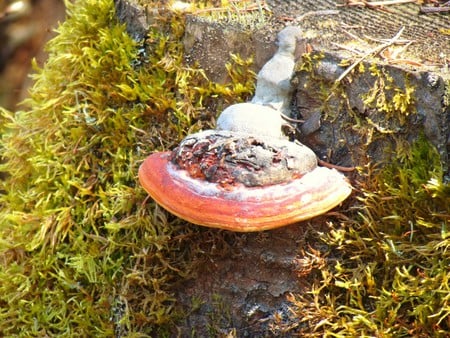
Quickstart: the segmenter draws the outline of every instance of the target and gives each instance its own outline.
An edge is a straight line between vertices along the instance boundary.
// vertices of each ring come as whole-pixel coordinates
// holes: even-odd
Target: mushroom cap
[[[304,175],[317,167],[317,157],[311,149],[301,143],[270,137],[264,137],[223,130],[205,130],[188,136],[172,151],[171,162],[176,164],[178,169],[185,169],[193,178],[200,178],[213,183],[218,183],[223,187],[230,187],[237,183],[241,183],[248,187],[270,185],[287,182]]]
[[[282,138],[287,138],[282,132],[282,127],[285,122],[281,116],[280,112],[268,106],[264,106],[260,104],[250,103],[238,103],[228,107],[218,116],[216,129],[221,130],[225,130],[263,136]]]
[[[205,130],[188,136],[172,151],[171,162],[176,164],[178,169],[185,169],[193,178],[200,178],[210,182],[217,183],[224,187],[231,187],[238,182],[250,187],[276,184],[290,181],[303,175],[317,167],[317,158],[313,151],[303,144],[273,137],[264,137],[225,130]]]
[[[322,167],[318,167],[301,177],[284,183],[258,187],[247,187],[243,185],[236,185],[229,189],[225,189],[218,184],[191,177],[186,170],[179,169],[170,160],[173,152],[159,152],[148,156],[139,168],[139,180],[144,188],[156,202],[173,214],[194,224],[240,232],[261,231],[280,227],[317,216],[326,212],[339,204],[349,196],[352,189],[344,176],[335,170]]]

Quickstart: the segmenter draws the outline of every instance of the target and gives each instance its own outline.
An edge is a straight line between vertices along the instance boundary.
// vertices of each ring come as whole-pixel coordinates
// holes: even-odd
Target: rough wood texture
[[[411,143],[422,133],[435,145],[441,156],[442,161],[448,170],[450,107],[448,99],[450,87],[449,81],[443,78],[448,75],[422,70],[415,71],[381,63],[375,63],[371,60],[360,64],[366,71],[353,73],[341,86],[346,100],[339,99],[339,94],[331,96],[327,113],[322,112],[322,120],[320,129],[312,134],[299,136],[300,140],[313,149],[321,158],[336,164],[353,165],[361,165],[367,160],[375,162],[387,161],[396,154],[397,141]],[[307,119],[323,109],[323,102],[318,95],[324,83],[328,83],[330,87],[346,68],[338,66],[343,57],[334,53],[323,53],[323,58],[317,63],[314,73],[299,71],[295,77],[297,88],[295,99],[298,114],[297,117]],[[397,92],[405,92],[407,87],[414,90],[406,114],[393,109],[391,102]],[[375,108],[375,103],[368,104],[366,95],[377,90],[383,91],[386,108],[391,107],[392,111]],[[374,76],[369,69],[374,65],[382,75]],[[365,127],[355,128],[361,122]]]
[[[387,160],[393,151],[387,149],[395,144],[393,133],[401,136],[407,142],[412,142],[422,131],[437,148],[448,171],[448,155],[450,148],[450,73],[448,67],[450,60],[450,37],[447,32],[450,18],[448,14],[419,14],[420,5],[412,4],[395,5],[378,10],[359,7],[338,7],[335,1],[267,1],[273,11],[266,24],[248,28],[229,22],[211,22],[195,16],[188,17],[185,38],[185,44],[188,62],[194,60],[204,67],[212,80],[217,81],[225,80],[226,74],[224,64],[230,60],[229,53],[238,53],[244,57],[255,56],[255,71],[259,70],[275,51],[274,39],[277,31],[287,25],[299,25],[304,32],[305,42],[311,45],[316,56],[322,56],[309,72],[299,71],[294,78],[295,90],[292,109],[294,117],[306,120],[322,115],[321,127],[313,133],[301,133],[298,137],[324,160],[343,165],[362,165],[368,159],[375,161]],[[384,74],[393,79],[391,85],[403,93],[410,87],[415,90],[409,110],[413,111],[399,126],[399,120],[371,106],[362,97],[377,84],[377,78],[369,69],[371,65],[377,65]],[[363,72],[355,72],[341,80],[343,92],[349,98],[347,108],[331,92],[332,85],[350,65],[362,59]],[[362,130],[358,133],[350,126],[358,124],[361,119],[371,124],[372,130]],[[319,91],[328,86],[331,99],[327,104],[329,111],[324,111],[324,94]],[[385,43],[396,35],[403,26],[403,31],[396,43]],[[392,100],[394,93],[387,93],[387,101]],[[371,131],[375,131],[376,137],[369,140]],[[382,44],[390,45],[385,48],[379,48]],[[300,131],[308,129],[298,125]],[[378,48],[378,53],[369,53]]]
[[[338,7],[339,2],[326,0],[286,1],[268,0],[273,15],[267,19],[266,24],[253,27],[244,27],[228,22],[210,22],[196,16],[188,16],[185,43],[188,61],[198,61],[205,66],[214,81],[221,79],[225,74],[223,66],[229,57],[227,51],[240,52],[242,56],[255,56],[255,69],[259,70],[262,66],[273,54],[276,48],[273,43],[277,32],[286,25],[299,25],[304,31],[305,36],[312,45],[321,50],[340,52],[344,51],[335,44],[348,44],[363,52],[371,48],[376,42],[370,39],[391,39],[402,26],[406,27],[400,39],[410,40],[414,42],[400,55],[423,63],[422,70],[432,70],[447,73],[450,56],[450,35],[446,33],[449,28],[450,14],[419,14],[420,5],[414,4],[393,5],[377,10],[361,7]]]
[[[316,53],[324,55],[313,72],[299,71],[294,78],[296,91],[294,95],[293,110],[295,117],[317,122],[318,115],[322,119],[319,130],[300,134],[300,139],[313,149],[321,158],[336,164],[349,165],[362,165],[367,161],[377,162],[385,160],[396,153],[386,151],[386,147],[395,145],[394,135],[387,132],[397,129],[403,143],[412,142],[422,130],[437,147],[444,163],[448,163],[450,112],[450,89],[448,67],[450,52],[450,37],[440,30],[449,28],[449,15],[418,15],[419,6],[412,4],[389,7],[384,11],[353,7],[337,8],[335,1],[307,1],[268,1],[272,8],[273,15],[264,27],[255,28],[252,34],[245,30],[229,24],[206,22],[197,17],[189,17],[186,34],[186,49],[189,59],[206,66],[211,79],[221,81],[225,73],[223,65],[229,60],[228,52],[255,57],[255,71],[259,70],[275,51],[274,39],[277,31],[288,24],[299,24]],[[186,285],[186,289],[178,294],[179,299],[189,307],[189,297],[198,297],[206,301],[200,312],[188,318],[188,327],[199,329],[208,322],[204,314],[214,308],[212,298],[213,294],[219,294],[224,304],[232,309],[231,319],[239,335],[277,335],[267,329],[273,319],[273,314],[278,312],[285,321],[287,317],[286,294],[299,288],[297,277],[291,273],[297,269],[296,260],[302,258],[300,241],[306,240],[300,226],[294,226],[265,234],[269,240],[253,245],[252,237],[247,237],[236,247],[236,242],[229,244],[236,256],[214,258],[205,268],[215,272],[208,279],[202,275]],[[409,85],[415,87],[415,101],[412,108],[418,113],[409,115],[400,127],[396,118],[385,118],[385,114],[364,104],[361,95],[367,93],[378,79],[367,71],[373,63],[385,68],[385,73],[393,78],[393,85],[405,90],[405,78],[409,78]],[[348,96],[349,106],[343,108],[336,96],[330,100],[328,113],[336,118],[324,119],[323,96],[318,95],[321,85],[328,82],[329,86],[342,74],[349,65],[362,55],[347,51],[352,48],[363,54],[384,42],[374,41],[367,38],[390,39],[400,30],[401,26],[406,26],[400,39],[410,39],[415,41],[405,50],[403,45],[389,47],[389,53],[396,58],[417,61],[419,66],[406,62],[389,65],[389,59],[368,58],[362,63],[366,71],[344,80],[344,93]],[[365,131],[354,128],[357,123],[357,119],[374,122],[373,128]],[[324,220],[317,219],[312,224],[316,232],[325,226]],[[318,14],[323,10],[339,10],[338,14]],[[245,261],[251,261],[253,268],[249,270]],[[275,294],[271,291],[275,286],[281,289]],[[339,66],[343,60],[349,60],[346,66]],[[316,245],[307,240],[302,245]],[[372,131],[376,136],[370,141]]]
[[[336,6],[346,1],[314,0],[294,1],[268,0],[275,17],[285,17],[294,19],[292,23],[300,25],[306,32],[309,37],[314,38],[322,48],[330,50],[336,49],[335,42],[347,42],[354,39],[346,33],[350,32],[362,38],[366,36],[378,39],[388,39],[394,36],[402,26],[406,28],[401,38],[415,41],[408,49],[407,55],[430,65],[443,65],[446,57],[448,63],[450,56],[450,35],[444,34],[444,30],[448,30],[450,23],[450,15],[445,13],[439,14],[420,14],[420,5],[411,3],[387,6],[379,9],[372,9],[362,6],[340,7]],[[321,10],[329,10],[338,11],[338,13],[325,15],[316,12]]]

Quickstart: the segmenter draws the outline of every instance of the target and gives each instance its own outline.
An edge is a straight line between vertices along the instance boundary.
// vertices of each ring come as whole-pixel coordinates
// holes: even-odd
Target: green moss
[[[170,148],[187,133],[210,125],[217,113],[207,105],[213,100],[223,104],[249,95],[253,89],[253,75],[247,68],[248,64],[237,57],[230,59],[240,71],[233,75],[235,83],[220,85],[210,82],[200,69],[183,67],[181,38],[185,22],[181,15],[172,13],[160,18],[142,46],[133,41],[116,21],[112,1],[80,0],[73,4],[68,3],[68,18],[57,30],[59,35],[48,44],[49,58],[42,70],[35,65],[34,85],[22,111],[12,113],[2,110],[1,169],[7,177],[1,184],[0,241],[0,336],[110,336],[166,334],[172,319],[174,302],[172,283],[190,272],[182,240],[173,239],[193,230],[149,201],[137,181],[138,165],[151,151]],[[147,52],[138,51],[143,46]]]
[[[394,79],[384,68],[381,68],[375,64],[372,64],[369,69],[370,73],[374,78],[374,84],[367,94],[363,94],[362,98],[365,105],[370,108],[374,108],[381,112],[386,113],[386,119],[396,118],[402,127],[405,124],[406,118],[410,113],[415,112],[415,101],[414,96],[415,88],[410,85],[407,76],[405,80],[404,88],[396,86]]]
[[[320,52],[318,53],[306,53],[302,54],[300,63],[299,61],[295,67],[295,71],[299,71],[308,73],[312,76],[314,76],[314,73],[317,67],[319,62],[324,59],[324,54]]]
[[[397,337],[447,337],[450,331],[450,290],[448,265],[450,264],[448,223],[450,219],[450,186],[444,183],[438,153],[428,142],[421,137],[404,156],[380,169],[373,169],[366,172],[366,184],[359,198],[361,205],[355,212],[353,220],[347,219],[338,224],[330,223],[329,234],[320,234],[317,239],[323,241],[334,254],[311,252],[316,256],[325,255],[328,264],[322,267],[320,280],[313,281],[313,288],[306,294],[293,296],[291,300],[298,312],[300,322],[306,322],[305,336],[349,337],[358,336]]]
[[[447,79],[445,82],[445,92],[443,96],[443,102],[444,106],[449,107],[450,107],[450,79]]]
[[[343,89],[330,80],[324,78],[318,74],[322,62],[325,58],[325,54],[322,52],[312,52],[308,53],[302,54],[301,60],[297,64],[295,69],[296,75],[293,80],[294,87],[301,85],[303,91],[309,93],[308,102],[324,113],[322,118],[333,120],[336,116],[336,112],[340,109],[336,109],[336,105],[341,107],[341,97],[343,94]],[[298,83],[302,80],[302,84]],[[335,100],[338,96],[339,100]]]
[[[194,12],[197,16],[202,17],[206,20],[215,23],[219,22],[223,24],[230,23],[235,26],[239,26],[245,29],[250,29],[252,30],[262,28],[267,24],[267,16],[269,11],[267,5],[261,2],[257,1],[220,1],[221,5],[219,8],[212,9],[210,5],[208,4],[199,7]]]
[[[174,284],[191,274],[189,246],[195,249],[196,229],[167,213],[150,200],[138,184],[136,175],[139,164],[152,151],[172,148],[187,133],[211,126],[218,111],[226,104],[246,100],[253,91],[254,74],[249,71],[251,61],[232,55],[228,69],[233,82],[223,85],[211,83],[200,69],[186,68],[182,63],[183,16],[168,12],[158,18],[145,41],[139,44],[130,39],[114,17],[112,1],[81,0],[68,7],[68,20],[58,28],[59,35],[48,44],[49,58],[42,70],[36,67],[35,84],[22,111],[12,113],[2,110],[1,168],[7,178],[1,182],[0,239],[0,335],[5,336],[169,336],[180,313],[175,313]],[[437,153],[425,140],[419,139],[412,148],[398,140],[398,158],[382,168],[367,166],[358,201],[340,222],[329,220],[327,233],[308,232],[305,241],[321,249],[307,248],[309,262],[299,274],[306,292],[290,296],[294,320],[284,332],[296,329],[304,336],[350,337],[359,336],[447,336],[449,332],[449,250],[450,186],[443,182],[443,173]],[[410,85],[395,89],[385,73],[368,97],[366,104],[393,118],[409,116],[413,101]],[[331,81],[315,81],[311,91],[323,107],[345,105],[345,91],[338,85],[330,96]],[[213,295],[211,304],[209,331],[212,335],[221,333],[219,327],[232,321],[229,305],[218,295]],[[313,72],[323,55],[305,56],[302,72]],[[395,100],[378,106],[375,90],[390,89]],[[356,129],[363,133],[376,128],[355,113]],[[202,307],[201,300],[193,299],[193,311]],[[334,118],[333,112],[325,110],[326,116]],[[366,71],[362,63],[356,72]],[[231,327],[228,335],[236,335]]]
[[[223,299],[220,294],[212,294],[210,303],[212,307],[207,311],[207,315],[209,318],[208,332],[210,337],[215,337],[220,336],[221,332],[223,335],[223,328],[225,327],[229,328],[233,327],[233,321],[231,315],[231,304],[227,304]],[[235,337],[235,333],[233,329],[226,333],[231,337]]]
[[[308,292],[290,295],[296,332],[303,337],[447,337],[450,332],[449,248],[450,186],[444,182],[444,171],[438,151],[419,133],[420,128],[412,115],[416,114],[415,89],[407,75],[397,69],[362,62],[340,82],[334,83],[324,76],[320,58],[316,60],[309,55],[304,55],[295,81],[311,111],[321,110],[325,121],[333,121],[334,132],[350,139],[351,151],[356,153],[361,175],[354,181],[356,200],[350,201],[350,210],[339,215],[340,221],[328,220],[328,228],[325,232],[308,234],[304,242],[311,245],[302,261],[300,276]],[[384,149],[385,163],[370,163],[370,155]],[[339,66],[348,68],[352,63],[344,60]],[[335,62],[332,56],[328,56],[328,62]],[[355,138],[363,140],[355,144]]]

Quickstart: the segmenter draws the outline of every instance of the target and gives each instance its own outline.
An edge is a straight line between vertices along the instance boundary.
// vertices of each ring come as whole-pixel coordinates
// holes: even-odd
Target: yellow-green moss
[[[341,82],[335,83],[316,74],[321,61],[304,54],[298,77],[304,79],[307,95],[323,112],[324,119],[335,119],[339,129],[346,128],[361,136],[363,147],[369,147],[373,141],[380,141],[392,154],[390,162],[362,165],[355,186],[358,198],[349,211],[341,215],[341,222],[329,221],[329,232],[311,235],[304,241],[322,249],[309,248],[299,275],[311,284],[306,293],[289,295],[296,324],[293,329],[303,337],[447,337],[450,333],[450,243],[449,239],[450,205],[450,185],[444,182],[444,173],[438,152],[423,136],[413,135],[416,140],[412,146],[405,136],[405,130],[410,132],[408,117],[416,112],[415,89],[410,83],[407,76],[395,80],[389,70],[374,64],[368,66],[362,63]],[[357,111],[349,102],[347,90],[359,76],[365,76],[362,85],[370,87],[366,94],[359,94],[364,111]],[[339,66],[346,67],[352,63],[344,62]],[[365,161],[362,155],[357,161]]]
[[[301,59],[297,64],[295,69],[296,75],[293,80],[294,87],[299,85],[298,81],[301,78],[305,79],[302,90],[303,91],[308,93],[310,101],[315,105],[317,109],[323,111],[323,118],[332,120],[336,117],[339,107],[343,105],[341,96],[343,95],[343,88],[337,85],[332,81],[324,78],[317,74],[319,68],[326,55],[322,52],[302,53]]]
[[[312,256],[322,257],[328,264],[321,264],[320,278],[312,281],[314,287],[303,295],[293,295],[291,299],[298,314],[299,323],[307,323],[303,336],[350,337],[358,336],[379,337],[447,337],[450,331],[449,317],[450,313],[450,252],[450,238],[448,229],[450,218],[450,186],[444,183],[438,152],[421,137],[406,155],[380,169],[372,168],[366,171],[363,191],[359,198],[361,205],[357,207],[352,218],[338,223],[329,223],[329,233],[319,235],[315,238],[328,246],[327,252],[311,252]]]
[[[314,72],[319,62],[325,58],[324,54],[320,52],[316,53],[306,53],[302,54],[301,59],[301,61],[296,65],[295,70],[298,71],[303,71],[309,73],[309,75],[315,78],[314,76]]]
[[[386,114],[386,119],[396,118],[399,122],[400,126],[404,125],[407,116],[415,111],[415,101],[414,96],[415,88],[411,86],[406,75],[404,88],[397,87],[392,76],[384,69],[373,63],[369,68],[370,73],[375,80],[373,85],[369,92],[363,95],[362,98],[365,105],[370,108],[374,108]]]
[[[201,70],[183,67],[182,60],[183,16],[168,12],[159,18],[145,42],[138,44],[130,39],[114,17],[112,1],[81,0],[69,6],[68,20],[58,28],[59,35],[48,44],[49,58],[42,70],[36,67],[35,84],[22,111],[12,113],[2,110],[1,168],[7,178],[1,183],[0,238],[0,336],[167,336],[178,314],[174,313],[173,283],[191,273],[183,240],[191,237],[195,228],[161,210],[138,185],[136,175],[139,164],[151,151],[171,148],[187,133],[210,126],[221,107],[228,103],[246,100],[253,90],[254,75],[249,71],[250,61],[230,55],[230,62],[237,67],[228,67],[232,83],[221,86],[210,82]],[[305,336],[351,337],[358,336],[447,336],[450,331],[449,249],[450,187],[444,183],[438,155],[427,141],[420,138],[412,149],[403,143],[397,160],[381,169],[371,165],[364,171],[359,202],[340,222],[329,222],[329,233],[308,234],[323,250],[307,249],[311,264],[298,274],[304,281],[305,293],[290,295],[295,321],[280,332],[299,330]],[[218,295],[213,298],[209,329],[212,335],[218,334],[221,322],[230,322],[229,305]],[[399,103],[385,112],[407,115],[413,92],[406,89],[397,92]],[[330,105],[330,82],[316,83],[320,99]],[[361,117],[355,127],[363,133],[372,127]],[[343,89],[335,86],[336,91],[331,100],[345,100]],[[304,65],[303,71],[312,71],[320,56]]]
[[[239,63],[237,73],[233,74],[234,83],[220,85],[209,82],[201,70],[183,67],[181,39],[185,22],[181,15],[172,13],[160,17],[144,43],[139,45],[130,38],[116,20],[112,0],[81,0],[72,4],[68,2],[68,18],[57,30],[59,35],[48,44],[49,59],[42,69],[35,67],[35,83],[22,111],[12,113],[2,110],[1,169],[7,178],[1,183],[0,242],[0,336],[47,336],[86,337],[164,334],[172,319],[173,307],[172,282],[188,273],[188,264],[184,262],[185,251],[176,236],[193,230],[148,200],[137,182],[138,165],[151,151],[173,147],[189,131],[209,126],[216,113],[207,106],[213,100],[223,104],[244,98],[252,92],[254,75],[248,70],[247,63],[235,56],[230,62]]]

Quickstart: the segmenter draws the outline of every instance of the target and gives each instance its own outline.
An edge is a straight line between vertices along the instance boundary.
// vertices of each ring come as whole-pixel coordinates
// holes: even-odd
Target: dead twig
[[[421,63],[414,60],[406,59],[392,59],[388,60],[389,64],[404,64],[416,67],[421,67],[425,66]]]
[[[394,44],[399,38],[403,32],[404,31],[404,27],[402,27],[393,38],[382,44],[368,51],[355,62],[350,66],[340,75],[336,81],[336,83],[340,82],[346,76],[359,64],[364,60],[371,55],[377,54],[379,53],[386,48]]]
[[[354,49],[350,47],[337,43],[332,42],[332,44],[336,46],[341,49],[345,50],[358,55],[363,55],[364,53],[360,51]]]
[[[433,13],[450,12],[450,1],[449,1],[439,6],[421,6],[420,8],[420,12],[426,14]]]
[[[351,25],[344,22],[341,22],[341,28],[345,30],[352,29],[362,29],[365,27],[362,25]]]
[[[397,39],[393,42],[392,39],[379,39],[364,35],[364,39],[346,30],[342,31],[348,35],[352,38],[360,42],[367,44],[367,41],[370,41],[380,43],[391,43],[397,45],[404,45],[399,49],[395,50],[392,54],[387,52],[387,55],[383,55],[384,51],[379,52],[380,56],[386,61],[392,64],[408,64],[414,66],[422,66],[422,64],[416,61],[412,60],[398,58],[396,57],[400,54],[413,43],[415,42],[414,40],[402,39]],[[364,53],[351,47],[332,42],[332,44],[342,49],[361,56],[365,54]]]
[[[349,0],[346,4],[336,6],[362,6],[370,8],[376,8],[386,6],[401,4],[410,3],[416,3],[419,1],[415,0],[396,0],[376,1],[362,1]]]
[[[348,35],[352,38],[363,43],[367,44],[367,42],[355,34],[354,34],[351,32],[347,30],[343,30],[344,33]]]
[[[406,59],[399,58],[398,56],[406,50],[413,42],[414,41],[411,41],[406,44],[400,49],[398,49],[391,53],[386,53],[389,55],[383,55],[384,51],[379,55],[384,58],[389,64],[406,64],[419,67],[423,66],[423,64],[417,61]],[[386,49],[385,51],[387,52],[390,50]]]
[[[292,123],[304,123],[305,121],[306,120],[292,118],[282,113],[280,113],[281,117],[285,120]]]
[[[385,43],[390,41],[392,39],[379,39],[375,38],[365,35],[364,34],[364,39],[374,42],[381,43]],[[395,42],[395,44],[409,44],[414,41],[411,40],[405,39],[397,39]]]
[[[335,169],[339,171],[346,172],[350,172],[355,170],[357,168],[353,167],[346,167],[332,164],[328,162],[322,160],[318,158],[317,160],[319,165],[332,169]]]
[[[368,6],[375,6],[373,7],[386,6],[399,4],[412,3],[416,3],[419,1],[415,0],[388,0],[384,1],[369,1],[371,2],[365,1]]]

